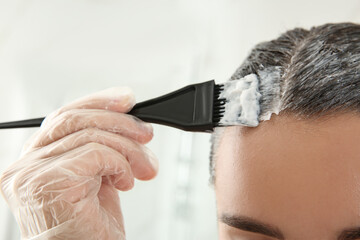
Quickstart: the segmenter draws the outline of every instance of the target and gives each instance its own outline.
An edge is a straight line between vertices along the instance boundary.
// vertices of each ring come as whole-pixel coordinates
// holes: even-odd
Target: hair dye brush
[[[215,127],[219,126],[242,125],[252,127],[256,127],[259,123],[260,103],[259,105],[261,95],[259,91],[259,83],[257,75],[251,74],[240,79],[227,82],[223,84],[216,85],[214,80],[196,84],[189,85],[171,93],[143,102],[137,103],[128,114],[135,116],[144,121],[147,122],[165,125],[181,129],[186,131],[201,132],[212,132]],[[45,118],[38,118],[28,120],[0,123],[0,129],[35,127],[39,127]]]

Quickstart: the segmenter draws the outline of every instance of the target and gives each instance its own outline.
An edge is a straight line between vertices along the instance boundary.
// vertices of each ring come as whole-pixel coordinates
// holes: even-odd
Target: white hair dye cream
[[[279,83],[280,75],[280,69],[276,67],[259,71],[258,75],[253,73],[239,79],[237,79],[224,83],[224,89],[220,95],[220,98],[226,99],[225,106],[225,112],[218,125],[242,125],[250,127],[254,127],[258,126],[260,121],[270,120],[272,113],[279,114],[280,110],[280,87]],[[263,104],[265,103],[269,106],[260,106],[261,99]]]

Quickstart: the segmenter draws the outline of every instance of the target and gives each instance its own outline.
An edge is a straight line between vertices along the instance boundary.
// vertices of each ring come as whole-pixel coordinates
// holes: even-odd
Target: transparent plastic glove
[[[41,127],[31,138],[24,147],[19,160],[9,167],[1,176],[1,191],[16,218],[20,228],[23,239],[125,239],[125,234],[120,202],[117,190],[127,191],[134,186],[134,177],[141,180],[149,180],[156,176],[158,168],[157,158],[143,145],[151,140],[153,135],[152,126],[124,113],[128,112],[133,107],[135,100],[131,90],[127,88],[112,88],[87,96],[61,108],[48,116],[44,121]]]

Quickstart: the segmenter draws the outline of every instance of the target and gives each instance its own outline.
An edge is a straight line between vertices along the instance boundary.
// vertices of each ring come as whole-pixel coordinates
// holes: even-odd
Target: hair
[[[232,76],[229,81],[239,79],[249,74],[258,74],[265,69],[276,69],[280,70],[280,76],[276,83],[280,88],[280,98],[281,112],[294,115],[303,119],[315,119],[326,116],[330,117],[338,113],[360,112],[360,25],[352,23],[338,23],[336,24],[327,24],[315,27],[308,30],[297,28],[287,31],[274,40],[257,44],[243,63]],[[223,127],[217,127],[211,137],[210,168],[210,183],[215,184],[215,154]],[[266,99],[266,103],[260,99],[260,106],[267,105],[273,105],[272,99]]]

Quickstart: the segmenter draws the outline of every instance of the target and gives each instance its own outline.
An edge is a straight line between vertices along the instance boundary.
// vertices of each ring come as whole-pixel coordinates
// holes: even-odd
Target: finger
[[[94,128],[89,128],[74,133],[67,136],[42,148],[38,151],[40,152],[37,158],[47,158],[64,154],[64,153],[89,143],[98,143],[109,147],[119,152],[126,158],[130,165],[133,173],[136,178],[142,180],[148,180],[153,178],[157,175],[158,169],[158,161],[154,154],[145,146],[120,135]]]
[[[86,96],[78,99],[62,107],[56,111],[47,116],[43,122],[42,126],[47,124],[47,123],[61,114],[72,109],[101,109],[123,113],[130,111],[135,104],[135,97],[131,89],[127,87],[112,87]]]
[[[35,139],[36,139],[40,132],[40,130],[38,130],[30,136],[26,141],[23,146],[20,154],[20,158],[21,158],[31,150],[31,146],[34,140]]]
[[[115,133],[128,137],[140,143],[147,143],[153,138],[153,130],[151,124],[142,121],[130,115],[103,110],[85,109],[74,109],[63,113],[56,118],[50,123],[43,128],[41,132],[33,142],[32,148],[45,146],[70,134],[87,128],[96,128]]]
[[[112,176],[115,181],[111,182],[118,190],[126,191],[132,188],[134,184],[134,178],[129,164],[123,155],[111,148],[101,144],[95,143],[88,143],[88,144],[72,150],[62,155],[52,158],[52,167],[36,178],[40,181],[37,185],[41,185],[46,184],[47,188],[56,189],[62,188],[57,181],[63,181],[64,179],[70,181],[75,181],[79,179],[84,179],[84,181],[88,181],[88,176],[91,179],[100,176]],[[43,188],[45,190],[49,190],[44,188]]]
[[[124,226],[123,219],[123,215],[120,206],[120,201],[118,191],[111,185],[105,183],[104,184],[105,180],[103,180],[103,183],[100,188],[98,195],[99,202],[102,207],[107,211],[110,213],[108,214],[117,220],[112,222],[110,218],[109,220],[110,222],[115,225],[116,229],[122,229],[122,226]]]

